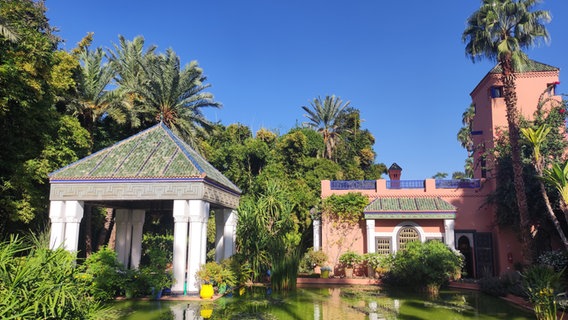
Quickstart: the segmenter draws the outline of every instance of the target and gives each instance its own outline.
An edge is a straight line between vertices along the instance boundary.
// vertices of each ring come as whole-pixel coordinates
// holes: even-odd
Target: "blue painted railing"
[[[441,189],[456,189],[463,188],[461,189],[471,188],[469,189],[475,188],[479,188],[481,187],[481,183],[479,179],[461,179],[457,180],[436,180],[436,188]]]
[[[386,180],[386,185],[387,189],[421,189],[425,188],[425,181],[423,180],[388,180],[387,182]]]
[[[376,180],[335,180],[330,182],[330,186],[331,190],[376,190]],[[481,183],[479,179],[470,179],[448,180],[437,179],[434,186],[438,189],[472,189],[481,187]],[[425,180],[386,180],[386,189],[425,189]]]
[[[331,190],[376,190],[376,180],[355,180],[351,181],[349,180],[336,180],[334,181],[330,181],[330,186]]]

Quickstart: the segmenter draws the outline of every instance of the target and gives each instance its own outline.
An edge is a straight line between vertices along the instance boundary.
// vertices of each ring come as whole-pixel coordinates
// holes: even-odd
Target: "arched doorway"
[[[458,239],[458,249],[464,257],[464,267],[463,269],[464,277],[469,278],[474,278],[475,276],[474,272],[473,251],[470,242],[469,238],[463,235]]]

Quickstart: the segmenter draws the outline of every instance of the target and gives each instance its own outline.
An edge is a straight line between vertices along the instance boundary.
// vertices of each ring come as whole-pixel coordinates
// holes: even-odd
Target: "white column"
[[[79,233],[80,225],[81,220],[83,216],[83,201],[65,201],[65,236],[64,245],[65,249],[71,252],[76,252],[78,248]]]
[[[195,293],[199,291],[199,286],[196,282],[195,275],[200,267],[205,261],[205,253],[203,249],[203,241],[206,240],[206,231],[203,235],[204,225],[207,221],[209,207],[209,203],[201,200],[189,200],[189,222],[190,220],[189,229],[189,237],[190,237],[188,254],[189,260],[187,278],[187,291],[190,292]]]
[[[367,242],[367,253],[375,253],[375,220],[373,219],[368,219],[370,220],[366,220]]]
[[[446,219],[444,220],[445,238],[445,243],[450,249],[454,250],[456,249],[455,244],[455,231],[454,233],[455,220],[451,219]]]
[[[215,241],[215,261],[219,263],[224,259],[225,259],[224,254],[224,230],[226,221],[225,217],[225,213],[226,209],[216,209],[215,212],[215,228],[216,232]]]
[[[321,220],[317,219],[318,220],[313,220],[313,250],[315,251],[319,251],[321,246]]]
[[[210,203],[206,202],[207,206],[205,210],[204,211],[205,216],[203,216],[202,224],[201,229],[202,227],[201,234],[201,246],[200,261],[200,265],[202,265],[206,263],[207,253],[207,233],[209,217],[209,204]]]
[[[134,269],[138,269],[140,262],[142,254],[142,245],[143,229],[145,218],[145,210],[137,209],[132,211],[131,215],[132,225],[132,235],[131,252],[130,254],[131,258],[130,264],[130,268]]]
[[[173,263],[173,285],[171,289],[173,293],[183,293],[186,277],[187,263],[188,241],[189,206],[188,200],[174,200],[173,209],[174,224]]]
[[[49,216],[51,221],[50,240],[49,249],[56,249],[63,245],[65,237],[65,228],[64,215],[65,203],[62,201],[50,201],[50,209]]]
[[[126,266],[128,265],[128,261],[130,249],[130,232],[131,228],[130,221],[130,210],[126,209],[116,209],[115,221],[116,225],[116,236],[115,249],[117,254],[117,258],[119,262]]]
[[[223,255],[225,259],[231,257],[235,253],[236,233],[237,218],[237,214],[236,210],[229,209],[224,211],[225,222],[223,239],[224,237],[224,253]]]

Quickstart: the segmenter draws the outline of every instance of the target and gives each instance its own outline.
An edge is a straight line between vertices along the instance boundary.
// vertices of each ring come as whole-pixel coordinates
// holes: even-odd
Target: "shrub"
[[[92,283],[89,287],[89,293],[98,300],[110,300],[119,295],[124,288],[127,279],[125,267],[120,263],[118,262],[116,252],[115,252],[107,247],[103,247],[98,251],[92,254],[84,261],[83,266],[84,273],[92,278]]]
[[[326,253],[321,250],[315,251],[314,252],[313,248],[309,248],[307,252],[305,253],[300,265],[300,269],[305,271],[309,271],[315,267],[316,266],[322,266],[328,261],[328,257]]]
[[[557,319],[557,303],[556,298],[557,294],[563,291],[559,280],[561,278],[563,271],[557,272],[552,267],[541,265],[535,265],[530,267],[522,274],[523,278],[523,285],[532,304],[537,319]]]
[[[498,297],[506,295],[508,291],[505,285],[500,277],[496,277],[484,277],[479,280],[480,290],[484,293],[489,295]]]
[[[394,258],[392,267],[390,271],[390,279],[396,281],[401,284],[428,290],[433,293],[437,293],[441,285],[445,284],[450,278],[454,277],[460,273],[463,263],[463,257],[458,253],[451,250],[444,244],[438,241],[429,241],[425,243],[417,242],[411,242],[407,244],[405,249],[397,252]]]
[[[557,272],[558,272],[564,269],[568,266],[568,254],[564,251],[554,250],[556,251],[548,251],[541,254],[538,258],[538,263],[542,265],[550,266]]]

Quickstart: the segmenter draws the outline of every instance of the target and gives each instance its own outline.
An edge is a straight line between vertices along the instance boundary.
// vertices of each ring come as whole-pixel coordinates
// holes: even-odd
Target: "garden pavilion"
[[[174,213],[173,275],[172,293],[197,292],[199,288],[194,275],[206,259],[206,241],[207,226],[210,210],[215,210],[216,236],[216,261],[232,256],[235,249],[236,211],[242,191],[225,177],[194,150],[160,122],[152,127],[50,174],[50,217],[51,223],[50,248],[62,247],[71,252],[77,251],[80,225],[85,205],[94,205],[115,209],[116,250],[119,261],[129,268],[137,268],[140,262],[142,234],[146,211]]]

